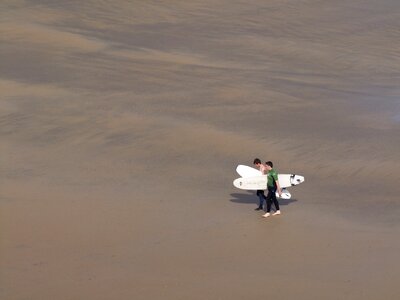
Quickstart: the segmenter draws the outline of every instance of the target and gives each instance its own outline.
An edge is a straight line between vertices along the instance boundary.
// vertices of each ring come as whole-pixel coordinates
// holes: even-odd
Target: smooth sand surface
[[[80,299],[290,299],[399,299],[400,257],[400,4],[398,0],[272,1],[32,1],[2,0],[0,7],[0,298],[9,300]],[[237,164],[251,164],[255,157],[273,161],[278,172],[303,174],[307,182],[291,189],[292,199],[281,202],[283,215],[264,220],[255,210],[257,199],[254,193],[235,189],[232,185]]]

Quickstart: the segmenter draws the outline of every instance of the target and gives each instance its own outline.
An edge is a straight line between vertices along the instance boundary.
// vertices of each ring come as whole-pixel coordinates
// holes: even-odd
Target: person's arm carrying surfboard
[[[277,188],[277,192],[278,192],[280,198],[282,196],[282,192],[279,182],[278,178],[275,180]]]

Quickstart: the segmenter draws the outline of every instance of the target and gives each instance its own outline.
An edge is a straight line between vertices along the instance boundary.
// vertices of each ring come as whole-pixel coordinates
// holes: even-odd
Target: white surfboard
[[[289,187],[292,186],[300,184],[300,183],[304,182],[304,177],[300,175],[292,174],[278,174],[278,178],[281,188]],[[237,173],[242,177],[244,178],[251,177],[255,177],[263,175],[260,171],[254,168],[244,165],[238,165],[236,169]]]
[[[238,165],[236,169],[237,173],[242,177],[252,177],[256,176],[263,175],[260,170],[244,165]]]
[[[242,178],[235,179],[233,182],[234,186],[240,189],[249,190],[266,190],[267,188],[267,175],[263,175],[261,176]],[[286,199],[290,199],[291,195],[289,191],[285,188],[281,186],[281,191],[282,193],[280,197],[277,191],[276,193],[276,197],[279,198]],[[279,174],[278,177],[279,179]]]
[[[281,189],[281,191],[282,193],[280,197],[279,195],[276,191],[276,197],[278,198],[287,199],[291,199],[291,195],[289,191],[285,188]]]
[[[293,174],[278,174],[278,178],[281,188],[287,188],[285,187],[295,186],[301,183],[305,180],[304,176]]]
[[[233,185],[237,188],[245,190],[266,190],[267,188],[267,175],[258,175],[260,176],[246,177],[242,177],[238,178],[233,181]]]
[[[243,177],[235,179],[233,183],[236,188],[247,190],[267,190],[267,175],[262,175],[261,171],[251,167],[244,165],[238,165],[236,169],[237,173]],[[294,174],[278,174],[278,179],[281,189],[282,193],[280,198],[285,199],[291,199],[291,193],[285,188],[297,185],[301,183],[305,180],[303,176]],[[279,197],[278,192],[275,196]]]
[[[234,186],[240,189],[249,190],[263,190],[267,189],[267,175],[258,175],[260,176],[246,177],[241,177],[234,180],[233,183]],[[292,174],[278,174],[278,179],[280,186],[282,189],[297,185],[304,182],[304,177],[300,175]]]

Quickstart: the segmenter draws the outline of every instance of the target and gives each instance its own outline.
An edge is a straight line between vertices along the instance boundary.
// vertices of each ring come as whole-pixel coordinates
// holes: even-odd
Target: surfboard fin
[[[291,195],[289,191],[285,188],[284,189],[283,187],[281,196],[280,198],[278,192],[276,192],[276,196],[277,198],[286,199],[291,199]]]

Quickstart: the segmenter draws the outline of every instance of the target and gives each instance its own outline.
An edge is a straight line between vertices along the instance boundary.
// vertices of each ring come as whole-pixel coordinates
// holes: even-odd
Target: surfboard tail
[[[277,191],[276,193],[276,197],[278,198],[285,199],[291,199],[291,193],[286,189],[284,188],[280,191],[282,191],[282,193],[280,197]]]

